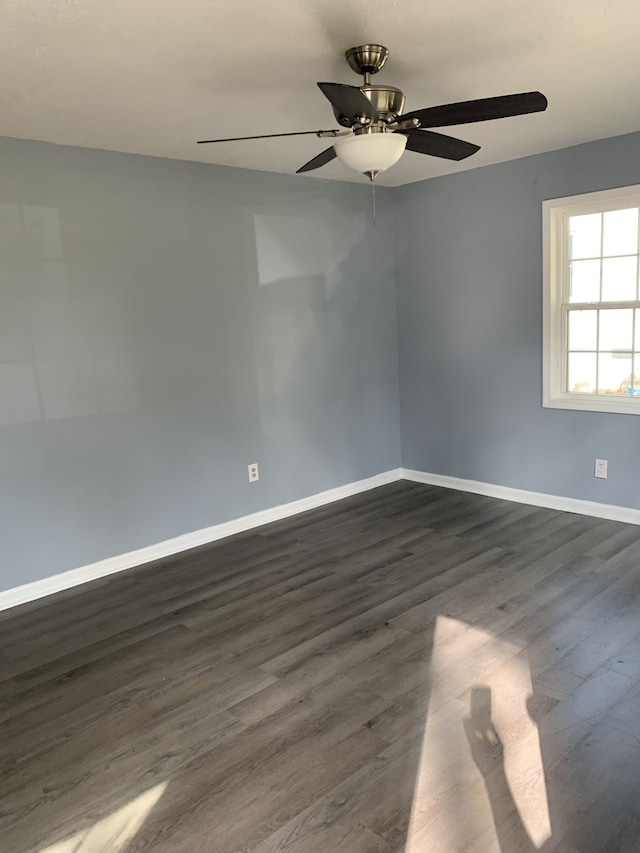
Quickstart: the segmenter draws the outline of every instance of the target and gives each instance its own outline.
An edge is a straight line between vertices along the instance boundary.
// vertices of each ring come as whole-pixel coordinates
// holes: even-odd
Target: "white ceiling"
[[[420,0],[4,0],[0,33],[0,135],[290,173],[331,143],[310,137],[196,146],[196,139],[335,127],[331,108],[314,83],[319,80],[360,84],[343,59],[344,49],[369,41],[387,45],[391,57],[375,81],[400,87],[407,96],[406,110],[468,99],[539,89],[550,99],[545,113],[444,130],[482,146],[481,152],[458,164],[408,152],[378,182],[391,186],[640,129],[640,62],[638,58],[639,0],[448,0],[439,3]],[[367,181],[336,161],[309,176]]]

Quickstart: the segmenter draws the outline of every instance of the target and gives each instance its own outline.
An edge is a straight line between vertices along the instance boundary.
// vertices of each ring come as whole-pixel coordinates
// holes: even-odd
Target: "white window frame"
[[[610,211],[629,207],[640,206],[640,185],[626,187],[543,201],[543,407],[615,413],[640,414],[640,397],[569,393],[566,389],[567,349],[567,334],[566,309],[563,305],[563,294],[567,292],[568,268],[568,222],[570,216]],[[583,306],[595,308],[602,306],[640,309],[640,301],[588,303]],[[640,352],[640,343],[634,342],[635,350]],[[573,304],[571,308],[578,308],[579,304]]]

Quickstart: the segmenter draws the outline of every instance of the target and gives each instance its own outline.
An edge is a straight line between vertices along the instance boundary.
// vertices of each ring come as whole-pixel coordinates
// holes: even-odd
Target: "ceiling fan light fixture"
[[[378,174],[396,163],[405,150],[458,162],[480,151],[480,146],[429,129],[486,121],[545,111],[548,101],[542,93],[535,91],[478,99],[428,107],[404,114],[405,94],[394,86],[371,84],[371,77],[382,68],[388,58],[389,50],[380,44],[365,44],[348,49],[345,56],[351,69],[364,77],[363,85],[355,86],[342,83],[318,82],[317,86],[329,102],[339,127],[348,128],[346,137],[338,130],[299,131],[217,139],[200,140],[200,144],[246,140],[315,135],[319,138],[343,137],[297,169],[297,174],[313,171],[338,158],[349,168],[368,176],[372,184]]]
[[[381,172],[395,164],[403,154],[407,143],[407,137],[399,133],[375,133],[355,134],[341,138],[334,143],[334,150],[339,160],[349,168],[364,174]]]

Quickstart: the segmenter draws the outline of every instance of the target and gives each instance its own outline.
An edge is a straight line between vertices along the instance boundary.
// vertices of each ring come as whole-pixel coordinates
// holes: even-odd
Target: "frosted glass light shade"
[[[337,157],[348,167],[362,173],[383,171],[396,163],[404,151],[407,141],[407,137],[400,133],[384,133],[352,135],[341,138],[334,143],[334,147]]]

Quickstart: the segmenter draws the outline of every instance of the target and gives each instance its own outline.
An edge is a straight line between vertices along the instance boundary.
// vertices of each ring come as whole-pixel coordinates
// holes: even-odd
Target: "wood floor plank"
[[[156,853],[427,853],[632,853],[640,848],[640,528],[418,484],[399,482],[3,613],[0,617],[0,833],[2,853],[149,851]]]

